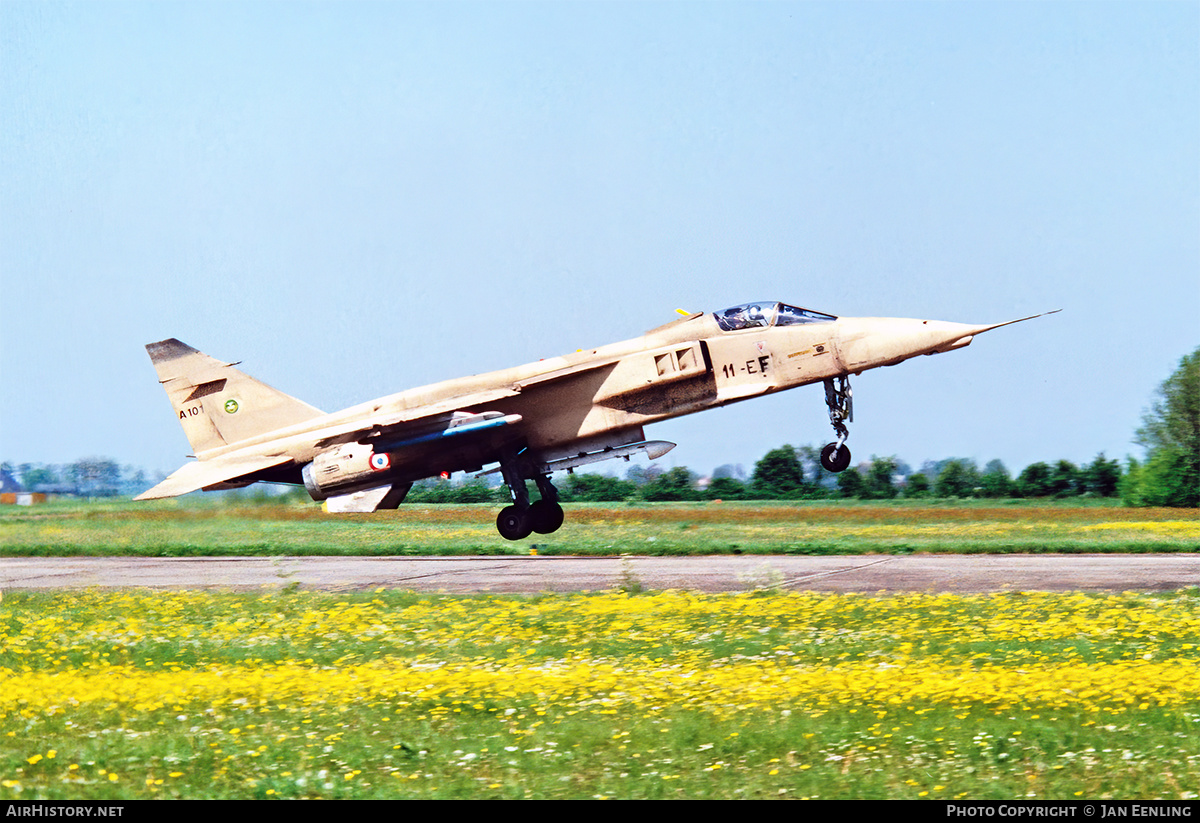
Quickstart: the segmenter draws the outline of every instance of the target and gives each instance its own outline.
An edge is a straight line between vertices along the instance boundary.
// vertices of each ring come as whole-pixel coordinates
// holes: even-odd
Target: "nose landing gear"
[[[850,465],[851,457],[850,450],[844,445],[849,433],[846,422],[853,422],[852,392],[847,375],[834,378],[828,378],[824,380],[826,400],[831,423],[837,436],[837,440],[826,445],[822,450],[820,460],[822,466],[828,471],[835,473],[843,471]]]

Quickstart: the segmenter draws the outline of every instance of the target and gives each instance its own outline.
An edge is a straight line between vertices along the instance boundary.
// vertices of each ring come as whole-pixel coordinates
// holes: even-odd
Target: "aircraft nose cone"
[[[839,321],[837,340],[838,353],[846,372],[893,364],[918,355],[946,351],[968,345],[974,333],[981,331],[979,326],[941,321],[895,318],[849,318]]]

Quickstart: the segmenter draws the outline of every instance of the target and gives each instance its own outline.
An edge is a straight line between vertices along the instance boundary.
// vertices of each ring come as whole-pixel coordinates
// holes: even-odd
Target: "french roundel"
[[[390,467],[390,456],[386,453],[374,453],[370,459],[371,468],[377,471],[385,470]]]

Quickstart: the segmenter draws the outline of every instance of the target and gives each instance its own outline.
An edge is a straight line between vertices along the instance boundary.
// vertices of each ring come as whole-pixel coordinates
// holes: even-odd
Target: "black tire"
[[[529,536],[532,530],[532,519],[529,515],[529,509],[523,510],[514,505],[502,509],[497,518],[496,527],[501,536],[509,540],[519,540]]]
[[[850,465],[851,459],[850,451],[844,443],[840,447],[835,443],[829,443],[822,450],[820,460],[822,466],[828,471],[835,473],[843,471]]]
[[[548,534],[557,531],[563,523],[565,515],[561,506],[557,502],[550,503],[543,499],[534,502],[527,512],[532,525],[532,531],[541,534]]]

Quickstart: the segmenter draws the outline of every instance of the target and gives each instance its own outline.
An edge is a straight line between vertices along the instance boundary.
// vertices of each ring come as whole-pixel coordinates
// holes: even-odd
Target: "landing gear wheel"
[[[532,526],[532,531],[542,534],[549,534],[559,529],[564,522],[564,511],[558,503],[541,499],[531,504],[527,514]]]
[[[829,443],[822,450],[820,458],[821,465],[828,471],[838,473],[846,469],[851,461],[851,454],[846,444]]]
[[[533,519],[530,515],[531,509],[522,509],[514,505],[503,508],[497,517],[496,526],[501,536],[509,540],[519,540],[529,536],[532,530]]]

